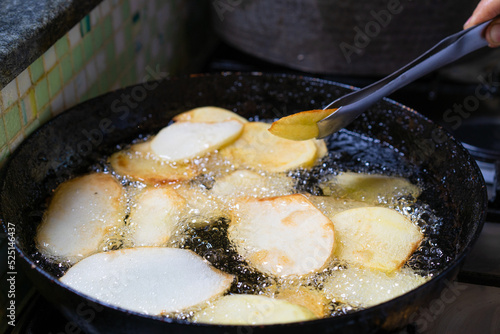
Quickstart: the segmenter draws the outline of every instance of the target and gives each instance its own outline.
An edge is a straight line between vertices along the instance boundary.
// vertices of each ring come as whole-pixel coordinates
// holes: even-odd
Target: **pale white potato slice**
[[[309,201],[303,195],[294,194],[285,196],[263,199],[242,198],[236,201],[231,211],[231,221],[228,230],[228,236],[235,246],[237,251],[248,263],[262,272],[278,276],[297,275],[303,275],[323,269],[331,258],[334,247],[334,228],[332,222],[325,216]]]
[[[100,247],[106,236],[116,229],[123,226],[126,210],[125,192],[121,184],[110,174],[94,173],[72,179],[61,184],[56,190],[44,215],[42,222],[38,228],[35,240],[38,248],[45,256],[63,261],[75,262],[101,250]]]
[[[287,288],[283,288],[278,291],[276,298],[286,300],[292,303],[303,306],[310,310],[318,318],[322,318],[328,315],[329,312],[328,307],[329,301],[323,293],[316,289],[311,287],[301,286],[288,286]]]
[[[151,149],[155,155],[167,161],[174,162],[180,162],[202,156],[232,142],[238,138],[242,132],[244,126],[241,122],[233,120],[213,123],[201,122],[179,122],[171,124],[160,131],[151,141]]]
[[[221,295],[229,288],[235,277],[213,268],[209,263],[192,251],[183,249],[160,247],[138,247],[95,254],[79,262],[68,270],[65,275],[60,278],[61,282],[81,293],[105,303],[125,309],[141,313],[153,315],[165,314],[182,310],[203,303]]]
[[[380,207],[362,207],[343,211],[333,216],[331,220],[335,227],[337,243],[336,253],[339,258],[348,262],[383,271],[390,272],[399,269],[416,249],[423,239],[423,235],[419,228],[403,215],[392,209]]]
[[[188,111],[182,113],[174,117],[173,120],[177,122],[179,121],[198,122],[220,122],[230,120],[236,120],[247,124],[248,120],[241,116],[227,109],[213,106],[206,106],[192,109]]]
[[[377,174],[369,174],[350,172],[345,172],[332,177],[333,178],[327,182],[320,185],[325,195],[333,194],[340,196],[346,196],[353,199],[373,204],[377,204],[381,201],[379,199],[391,200],[398,197],[411,195],[414,200],[420,195],[421,189],[417,186],[411,183],[406,179],[402,177],[396,177]]]
[[[271,197],[290,194],[293,192],[294,187],[294,183],[293,179],[285,175],[281,174],[264,175],[250,170],[236,170],[217,179],[212,187],[211,192],[220,197],[234,199],[238,197],[254,197],[258,198]]]
[[[300,167],[311,167],[316,162],[318,148],[313,140],[301,141],[296,141],[285,139],[272,135],[268,130],[270,124],[259,122],[245,123],[243,132],[239,138],[233,143],[221,149],[220,152],[222,156],[231,161],[238,167],[246,167],[273,172],[281,172]]]
[[[351,267],[335,272],[326,280],[323,286],[323,293],[332,300],[348,303],[354,306],[367,307],[376,305],[397,297],[413,289],[426,282],[428,279],[417,274],[406,268],[396,272],[389,274],[376,270],[366,268]]]
[[[135,246],[158,246],[163,245],[169,240],[176,229],[186,207],[186,202],[172,187],[161,187],[157,188],[149,187],[146,188],[134,198],[134,204],[131,209],[128,219],[128,226],[131,240]]]
[[[317,148],[317,150],[316,159],[320,159],[324,157],[328,154],[328,149],[326,143],[323,139],[315,139],[314,142]]]
[[[142,182],[153,185],[155,184],[174,183],[191,179],[200,173],[194,165],[182,163],[171,163],[163,160],[155,156],[151,150],[150,141],[144,142],[132,145],[129,149],[120,151],[115,153],[110,157],[109,161],[114,171],[121,176],[125,176],[133,180]]]
[[[316,318],[314,314],[305,307],[282,300],[272,298],[260,295],[241,295],[236,294],[225,296],[217,300],[211,305],[195,314],[193,320],[199,323],[205,323],[231,325],[257,325],[278,324],[311,320]]]

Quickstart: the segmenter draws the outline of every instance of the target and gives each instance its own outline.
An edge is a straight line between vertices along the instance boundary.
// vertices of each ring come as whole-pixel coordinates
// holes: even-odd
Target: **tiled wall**
[[[209,3],[192,0],[104,0],[24,71],[2,89],[0,93],[0,166],[21,141],[50,118],[78,103],[111,90],[163,76],[196,70],[211,50],[212,40],[207,24],[209,20],[201,3]],[[0,334],[6,330],[6,313],[7,294],[6,267],[7,239],[0,231]],[[25,277],[19,273],[16,294],[16,304],[20,313],[24,301],[32,291],[25,282]]]
[[[4,87],[0,93],[0,165],[25,137],[50,118],[73,105],[111,90],[143,81],[152,72],[173,74],[195,68],[194,64],[199,63],[204,49],[200,47],[200,53],[193,52],[192,47],[195,29],[189,27],[191,34],[186,31],[187,21],[191,24],[199,25],[202,31],[206,31],[206,22],[191,19],[204,16],[199,2],[178,0],[105,0],[17,77]]]

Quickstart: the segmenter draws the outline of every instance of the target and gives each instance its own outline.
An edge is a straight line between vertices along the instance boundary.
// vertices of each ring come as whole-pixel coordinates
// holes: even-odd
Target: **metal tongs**
[[[349,124],[368,108],[384,97],[425,75],[450,63],[472,52],[488,45],[488,43],[484,37],[483,32],[486,27],[493,20],[490,20],[465,30],[452,35],[444,39],[420,56],[408,64],[384,78],[366,87],[346,95],[334,101],[323,109],[338,109],[327,117],[317,122],[319,130],[319,134],[317,138],[323,138],[340,130]]]

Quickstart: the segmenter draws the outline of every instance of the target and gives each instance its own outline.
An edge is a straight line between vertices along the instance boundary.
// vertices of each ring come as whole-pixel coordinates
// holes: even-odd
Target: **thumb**
[[[490,23],[486,29],[485,33],[485,37],[488,42],[490,47],[499,47],[500,45],[500,19],[497,19]]]

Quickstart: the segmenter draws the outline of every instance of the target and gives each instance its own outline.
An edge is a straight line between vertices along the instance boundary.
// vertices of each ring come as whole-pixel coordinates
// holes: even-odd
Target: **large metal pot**
[[[422,1],[398,0],[293,0],[277,1],[255,0],[217,0],[212,2],[212,21],[216,31],[223,40],[240,50],[269,62],[312,73],[373,76],[386,75],[401,67],[431,47],[443,38],[462,29],[462,25],[471,14],[478,0],[426,0]]]
[[[246,327],[202,325],[143,315],[110,306],[84,296],[60,284],[56,271],[39,258],[33,241],[45,202],[58,184],[88,170],[97,161],[117,150],[117,145],[128,143],[140,135],[154,133],[167,124],[178,113],[198,106],[215,105],[233,110],[246,117],[272,118],[301,110],[319,108],[335,98],[349,91],[348,87],[322,80],[298,76],[251,74],[225,74],[218,75],[200,75],[138,85],[104,95],[81,104],[56,117],[35,132],[20,145],[4,167],[0,183],[0,217],[4,227],[8,224],[15,226],[16,244],[19,260],[36,287],[72,321],[88,333],[241,333],[259,332],[268,333],[284,332],[289,333],[359,333],[398,328],[411,321],[418,321],[418,310],[440,294],[455,276],[481,229],[484,220],[487,201],[484,182],[477,166],[464,148],[444,131],[416,112],[389,100],[382,101],[364,114],[350,127],[328,139],[330,152],[336,156],[336,167],[342,169],[366,168],[387,173],[402,172],[412,180],[420,180],[425,189],[420,199],[430,204],[443,224],[432,233],[432,242],[438,245],[442,253],[436,262],[426,264],[428,270],[439,273],[419,288],[392,300],[368,309],[332,318],[282,325]],[[381,156],[370,151],[369,146],[354,157],[349,155],[350,147],[338,144],[343,136],[370,138],[367,142],[381,146],[385,153]]]

